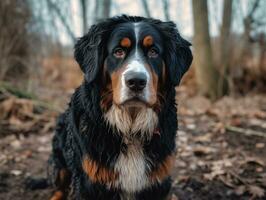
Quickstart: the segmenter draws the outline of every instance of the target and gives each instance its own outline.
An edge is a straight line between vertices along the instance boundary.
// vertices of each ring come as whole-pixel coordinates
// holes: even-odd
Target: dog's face
[[[169,87],[178,85],[182,76],[187,70],[191,63],[192,59],[192,55],[189,48],[190,44],[179,35],[174,23],[170,22],[162,22],[159,20],[150,19],[139,17],[122,16],[109,19],[91,27],[88,33],[79,40],[75,46],[75,57],[85,75],[86,82],[93,82],[97,81],[102,87],[102,105],[106,111],[111,105],[115,104],[119,106],[142,106],[153,107],[160,104],[158,96],[163,96],[163,92]]]
[[[189,48],[190,43],[183,39],[178,32],[174,23],[140,17],[123,16],[111,18],[92,26],[87,34],[78,40],[75,46],[75,57],[85,75],[85,81],[89,84],[94,84],[100,87],[100,94],[101,99],[99,103],[106,119],[113,125],[117,127],[122,132],[152,132],[157,125],[158,119],[158,113],[167,97],[167,93],[180,82],[182,76],[188,69],[192,61],[192,55]]]
[[[107,73],[111,81],[111,86],[113,93],[113,103],[126,106],[147,106],[152,107],[156,104],[157,100],[158,85],[159,81],[163,80],[165,75],[165,67],[163,55],[164,49],[161,36],[157,30],[147,23],[140,22],[136,23],[127,22],[117,25],[110,36],[107,45],[108,54],[104,63],[104,72]]]

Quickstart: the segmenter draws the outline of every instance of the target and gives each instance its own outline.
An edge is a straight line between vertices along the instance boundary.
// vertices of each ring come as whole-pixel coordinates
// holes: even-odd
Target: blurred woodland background
[[[166,21],[172,20],[176,23],[181,35],[191,42],[194,59],[192,66],[177,89],[179,128],[177,141],[178,151],[175,169],[173,173],[174,182],[172,194],[172,199],[265,199],[266,189],[266,62],[266,1],[260,0],[86,0],[0,0],[0,153],[0,199],[48,199],[52,193],[44,178],[37,188],[33,182],[35,177],[41,178],[45,177],[47,160],[51,147],[51,139],[57,115],[65,109],[70,96],[83,79],[82,74],[73,57],[73,46],[77,38],[85,34],[91,25],[105,18],[121,14],[139,15],[156,18]]]

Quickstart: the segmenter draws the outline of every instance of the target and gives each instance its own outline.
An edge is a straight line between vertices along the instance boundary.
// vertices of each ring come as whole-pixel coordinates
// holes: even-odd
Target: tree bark
[[[83,33],[83,35],[87,33],[88,26],[87,13],[87,0],[80,0],[81,11],[82,17]]]
[[[196,76],[197,82],[200,93],[209,97],[213,100],[216,100],[218,97],[217,88],[218,90],[218,81],[219,75],[213,64],[213,57],[211,48],[211,44],[209,30],[208,17],[208,13],[207,0],[192,0],[193,6],[194,30],[194,40],[195,52]]]
[[[222,62],[226,60],[227,60],[229,54],[228,49],[229,51],[229,39],[231,27],[232,15],[232,6],[233,0],[224,0],[223,11],[223,16],[221,29],[220,36],[220,51],[221,49],[220,56],[220,61]]]
[[[224,0],[223,11],[223,16],[221,29],[220,36],[220,56],[219,63],[221,71],[221,75],[219,79],[218,88],[219,96],[223,96],[224,94],[228,93],[229,88],[228,83],[228,74],[230,51],[230,41],[229,43],[231,26],[232,16],[232,8],[233,0]]]
[[[261,74],[262,72],[262,74],[266,72],[266,65],[263,63],[265,63],[266,53],[266,35],[263,33],[261,33],[259,37],[260,52],[259,61],[259,69]]]
[[[169,10],[169,0],[162,0],[164,13],[165,19],[167,21],[171,20],[170,19]]]
[[[97,22],[102,19],[106,19],[106,18],[110,17],[111,7],[111,0],[95,0],[95,20],[93,21]]]

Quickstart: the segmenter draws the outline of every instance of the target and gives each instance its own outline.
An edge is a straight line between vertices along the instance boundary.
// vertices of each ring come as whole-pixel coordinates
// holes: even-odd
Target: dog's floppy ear
[[[106,28],[104,23],[99,23],[101,24],[94,25],[91,27],[88,33],[79,39],[75,45],[74,49],[74,54],[75,58],[79,65],[82,71],[84,72],[86,81],[90,83],[90,82],[94,81],[99,71],[101,66],[103,65],[105,52],[104,44],[106,44],[105,39],[106,32],[105,28]]]
[[[188,70],[190,65],[191,65],[193,57],[190,48],[191,44],[180,36],[175,24],[172,22],[162,22],[159,26],[163,35],[165,43],[165,53],[164,55],[167,68],[168,67],[171,83],[175,86],[179,84],[184,73]]]

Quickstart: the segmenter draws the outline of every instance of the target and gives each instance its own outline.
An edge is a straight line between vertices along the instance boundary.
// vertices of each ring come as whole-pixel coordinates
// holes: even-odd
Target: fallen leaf
[[[12,170],[9,172],[13,175],[18,176],[22,174],[22,171],[18,170]]]
[[[259,197],[263,197],[265,193],[264,189],[258,186],[254,185],[249,185],[248,188],[249,193],[252,194],[252,195],[254,198]]]
[[[237,195],[239,195],[239,196],[244,194],[247,190],[246,186],[245,185],[241,185],[239,186],[234,190]]]
[[[257,167],[256,170],[256,172],[260,172],[258,173],[263,172],[263,168],[261,167]]]
[[[205,146],[196,146],[198,147],[195,147],[194,146],[193,151],[196,156],[204,156],[211,153],[215,152],[217,151],[213,148]]]
[[[194,137],[193,140],[196,142],[210,142],[213,134],[209,133],[206,134]]]
[[[222,169],[216,169],[216,170],[211,172],[211,173],[204,174],[203,177],[207,180],[211,181],[216,177],[220,175],[224,175],[226,172]]]
[[[261,176],[260,180],[261,184],[265,187],[266,187],[266,173],[262,173],[264,174],[260,174],[260,178]]]
[[[178,200],[178,198],[174,193],[173,195],[172,193],[171,200]]]
[[[265,144],[263,143],[256,143],[255,147],[256,145],[256,148],[264,148],[265,146]]]
[[[259,158],[253,157],[249,157],[245,159],[244,163],[242,163],[242,165],[247,163],[252,164],[260,165],[260,166],[264,167],[265,165],[264,161]]]
[[[227,176],[219,176],[219,180],[220,180],[227,186],[231,188],[234,188],[235,187],[233,183],[232,178],[231,179],[230,174],[224,174]]]
[[[241,118],[233,118],[230,123],[232,126],[239,126],[243,123],[242,122]]]
[[[254,117],[256,117],[260,119],[265,119],[266,117],[266,112],[258,110],[256,111],[254,111],[253,115],[254,113]]]
[[[195,130],[196,126],[195,124],[187,124],[186,127],[190,130]]]
[[[32,153],[33,154],[31,150],[25,150],[24,152],[23,150],[21,157],[24,159],[32,157]]]
[[[7,99],[2,102],[1,101],[0,110],[0,119],[6,119],[11,111],[14,104],[14,98],[9,98]]]
[[[16,139],[9,144],[12,146],[15,150],[16,148],[16,150],[21,148],[21,142],[17,139]]]

